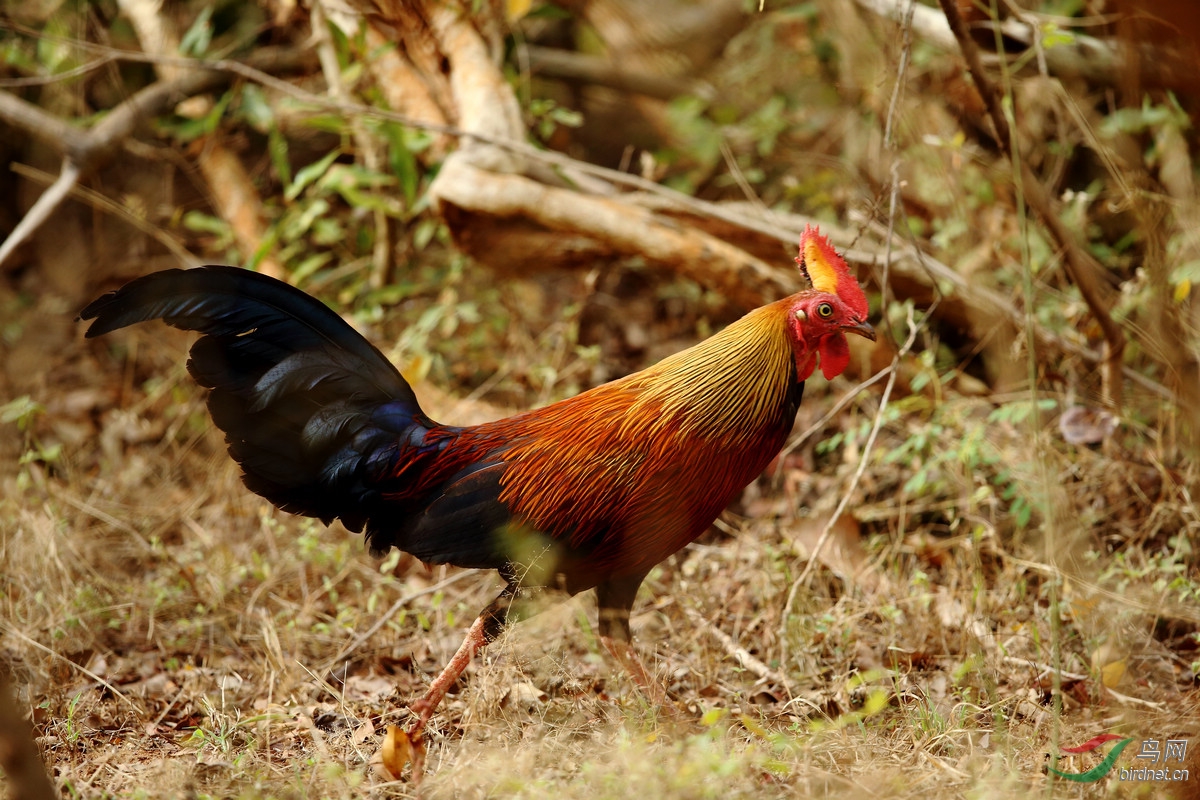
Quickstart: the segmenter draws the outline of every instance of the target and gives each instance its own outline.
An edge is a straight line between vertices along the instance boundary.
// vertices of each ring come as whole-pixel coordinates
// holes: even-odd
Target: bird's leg
[[[425,753],[423,732],[426,725],[450,688],[462,674],[478,651],[498,638],[507,623],[524,617],[541,590],[522,588],[511,582],[477,617],[457,651],[431,684],[425,695],[411,705],[409,710],[417,716],[405,733],[411,749],[413,783],[419,785],[423,772]],[[514,610],[513,606],[515,601],[520,601]]]
[[[635,650],[630,642],[620,640],[601,634],[601,642],[609,653],[626,672],[642,694],[646,701],[657,707],[665,707],[667,699],[664,688],[659,683],[651,679]]]
[[[599,610],[599,630],[601,642],[607,651],[628,674],[647,701],[656,706],[665,707],[667,698],[663,686],[651,679],[632,645],[632,639],[629,624],[631,608],[644,575],[612,579],[597,586],[597,599]]]
[[[475,620],[462,643],[454,655],[430,685],[425,695],[411,705],[409,710],[418,717],[408,730],[410,740],[415,744],[420,741],[421,732],[449,689],[463,673],[477,651],[487,645],[489,641],[484,633],[487,622],[482,614]]]

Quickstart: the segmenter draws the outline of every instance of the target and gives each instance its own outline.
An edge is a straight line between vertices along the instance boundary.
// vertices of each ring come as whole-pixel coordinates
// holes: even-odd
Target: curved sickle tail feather
[[[242,466],[246,486],[288,512],[316,517],[327,523],[338,516],[347,528],[360,532],[381,501],[372,484],[392,467],[400,447],[420,444],[433,422],[424,415],[410,386],[382,353],[321,302],[282,282],[236,267],[210,266],[187,270],[169,270],[145,276],[92,302],[79,314],[82,319],[95,319],[86,334],[89,339],[139,322],[160,319],[177,328],[202,333],[191,349],[188,370],[200,384],[212,390],[207,401],[213,420],[225,434],[231,456]]]

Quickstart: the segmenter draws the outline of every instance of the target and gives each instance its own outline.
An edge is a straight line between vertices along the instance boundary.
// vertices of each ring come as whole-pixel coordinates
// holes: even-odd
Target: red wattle
[[[847,368],[850,360],[849,346],[844,334],[836,333],[825,338],[817,348],[820,355],[820,364],[822,372],[826,379],[830,380],[839,375]]]

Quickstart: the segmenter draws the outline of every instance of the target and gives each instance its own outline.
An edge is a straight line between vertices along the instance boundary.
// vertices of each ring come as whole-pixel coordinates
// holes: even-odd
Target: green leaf
[[[1180,265],[1171,271],[1170,276],[1170,281],[1174,284],[1179,284],[1186,280],[1192,283],[1200,282],[1200,260],[1191,260]]]
[[[437,232],[440,223],[434,219],[426,217],[418,221],[413,234],[413,246],[418,252],[424,250]]]
[[[420,177],[419,167],[415,155],[415,151],[411,149],[403,128],[397,124],[391,123],[381,127],[380,133],[388,140],[388,151],[389,167],[398,180],[406,206],[411,207],[415,203]]]
[[[330,246],[344,242],[346,238],[345,229],[338,219],[331,217],[321,217],[315,220],[312,229],[312,238],[314,243],[324,246]]]
[[[304,167],[297,172],[295,180],[287,189],[285,193],[285,199],[289,201],[295,200],[308,186],[323,176],[330,168],[334,161],[343,154],[340,149],[335,149],[319,160]]]
[[[1052,23],[1046,23],[1041,26],[1041,44],[1043,48],[1050,49],[1056,46],[1073,44],[1076,40],[1075,35],[1069,30],[1061,28]]]
[[[317,219],[328,213],[331,207],[328,201],[323,198],[317,198],[296,209],[291,210],[279,224],[281,238],[286,242],[293,242],[307,235]]]
[[[275,130],[275,120],[273,111],[260,87],[255,84],[245,84],[241,90],[240,115],[252,127],[260,133],[267,133]]]
[[[232,90],[224,93],[205,116],[195,119],[185,119],[172,125],[167,126],[178,140],[182,142],[188,142],[216,131],[233,97]]]
[[[346,120],[343,116],[331,114],[319,114],[305,117],[304,124],[314,129],[341,135],[347,133],[348,129]]]
[[[211,23],[212,7],[207,5],[199,14],[180,41],[179,50],[180,54],[200,57],[204,55],[210,47],[213,32]]]
[[[28,395],[22,395],[0,407],[0,423],[16,423],[19,429],[24,432],[28,430],[36,416],[44,412],[44,407],[35,401]]]
[[[584,119],[582,113],[575,110],[561,107],[554,107],[548,116],[556,122],[565,127],[577,128],[582,126]]]
[[[268,133],[268,152],[277,176],[281,184],[286,187],[292,183],[292,175],[288,155],[289,150],[287,140],[279,130],[277,126],[272,126]]]
[[[251,269],[257,269],[258,266],[267,255],[273,251],[278,241],[279,232],[277,226],[272,226],[264,236],[252,254],[246,266]]]
[[[181,222],[186,229],[201,233],[208,233],[218,237],[219,247],[227,246],[233,239],[231,226],[224,220],[214,216],[197,211],[188,211],[183,216]]]
[[[334,164],[320,180],[318,185],[321,190],[335,192],[354,208],[365,208],[373,210],[380,210],[394,217],[402,217],[403,210],[396,199],[389,193],[382,193],[369,190],[388,188],[395,185],[395,179],[390,175],[370,170],[363,166],[352,164]]]

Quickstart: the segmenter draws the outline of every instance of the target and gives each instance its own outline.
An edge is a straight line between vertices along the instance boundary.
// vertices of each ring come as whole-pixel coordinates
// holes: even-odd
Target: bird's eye
[[[828,303],[822,303],[817,306],[817,312],[820,317],[826,319],[830,318],[834,314],[833,307]]]

